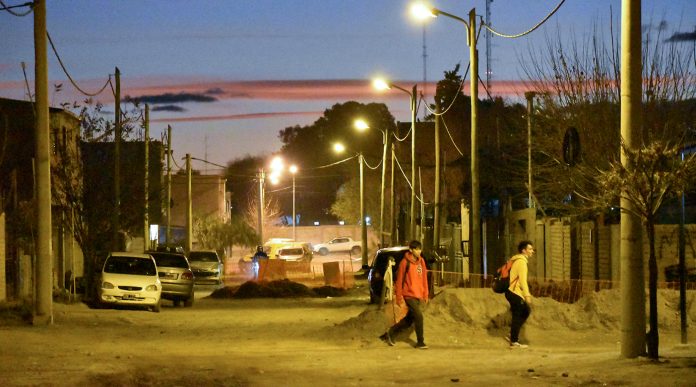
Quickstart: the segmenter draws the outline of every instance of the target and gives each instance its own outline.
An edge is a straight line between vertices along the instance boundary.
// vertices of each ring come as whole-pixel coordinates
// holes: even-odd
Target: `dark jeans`
[[[424,343],[424,322],[423,313],[421,307],[421,300],[412,298],[405,298],[405,302],[408,308],[408,312],[404,318],[390,328],[389,332],[392,336],[397,334],[401,331],[410,327],[415,322],[415,329],[418,343]]]
[[[512,316],[512,320],[510,334],[510,342],[519,342],[519,333],[522,326],[530,315],[530,308],[523,298],[516,294],[508,290],[507,289],[505,296],[510,305]]]

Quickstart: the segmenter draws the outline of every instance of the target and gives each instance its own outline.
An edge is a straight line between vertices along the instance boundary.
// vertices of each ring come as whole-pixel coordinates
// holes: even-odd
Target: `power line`
[[[488,25],[484,22],[481,23],[487,30],[496,35],[501,37],[508,38],[518,38],[530,33],[539,27],[549,19],[563,4],[566,0],[561,0],[557,6],[543,19],[538,23],[528,30],[524,32],[517,34],[510,34],[512,35],[505,34],[495,31],[492,27]]]
[[[21,17],[26,16],[33,12],[33,5],[35,5],[31,2],[28,2],[23,4],[8,6],[1,0],[0,1],[0,6],[3,6],[0,10],[4,10],[11,14],[15,16]],[[27,7],[31,8],[27,11],[23,13],[18,13],[14,11],[11,10],[15,8],[20,8],[23,7]]]
[[[87,96],[93,97],[100,94],[106,87],[107,85],[111,84],[111,76],[110,74],[105,84],[95,93],[88,93],[82,90],[76,83],[73,79],[68,72],[61,59],[57,51],[48,31],[47,32],[47,36],[52,49],[63,71],[70,81],[75,88],[83,94]],[[112,86],[112,92],[113,90],[113,84]]]

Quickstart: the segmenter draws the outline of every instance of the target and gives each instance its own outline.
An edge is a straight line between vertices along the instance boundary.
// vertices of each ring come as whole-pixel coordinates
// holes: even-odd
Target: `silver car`
[[[192,307],[194,300],[194,276],[187,259],[184,254],[163,252],[148,252],[156,261],[159,276],[162,286],[162,293],[161,297],[164,299],[172,300],[175,306],[179,306],[182,301],[185,307]]]
[[[216,251],[214,250],[198,250],[189,252],[188,260],[194,275],[196,284],[209,284],[220,285],[223,281],[223,265]]]

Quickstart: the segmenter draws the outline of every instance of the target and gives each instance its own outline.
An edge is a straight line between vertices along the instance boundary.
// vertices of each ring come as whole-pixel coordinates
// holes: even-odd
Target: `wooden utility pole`
[[[114,156],[114,193],[115,197],[114,202],[113,225],[112,223],[113,231],[112,251],[119,251],[123,250],[120,241],[119,233],[120,229],[120,146],[122,134],[121,129],[120,91],[120,71],[117,66],[115,69],[115,118],[114,143],[115,147]]]
[[[433,236],[433,249],[437,251],[439,247],[440,237],[440,174],[440,140],[439,136],[440,130],[440,121],[442,118],[440,114],[440,104],[439,99],[436,98],[434,139],[435,143],[435,170],[434,213]]]
[[[186,234],[185,251],[188,256],[192,248],[192,225],[193,221],[192,214],[192,181],[191,158],[190,154],[186,154],[186,162],[187,184],[187,201],[186,224]]]
[[[172,129],[170,125],[168,125],[167,130],[167,188],[166,219],[167,217],[165,240],[165,244],[169,245],[171,241],[171,186],[172,182],[171,173],[172,140],[171,139],[172,133]]]
[[[641,220],[627,211],[634,207],[631,201],[621,197],[620,206],[624,209],[621,213],[620,228],[620,258],[621,318],[621,353],[624,357],[633,358],[644,355],[646,346],[645,342],[646,334],[644,263],[643,265]],[[641,146],[640,142],[642,82],[641,15],[641,0],[622,0],[621,45],[621,135],[627,150],[636,150]],[[629,171],[635,167],[629,164],[624,149],[621,147],[621,163]]]
[[[144,251],[150,250],[149,223],[149,105],[145,103],[144,130],[144,202],[144,210],[143,217],[144,221],[143,240]]]
[[[35,79],[35,96],[36,100],[35,109],[35,177],[37,238],[36,243],[35,292],[35,304],[32,321],[33,325],[43,325],[52,324],[53,320],[52,309],[52,226],[51,203],[50,154],[50,140],[48,90],[47,50],[46,9],[46,0],[36,0],[34,5]]]
[[[482,274],[482,258],[481,243],[480,220],[479,166],[478,153],[478,142],[477,138],[478,124],[478,52],[476,47],[477,39],[476,19],[475,8],[472,8],[469,14],[468,36],[468,40],[470,51],[470,83],[471,125],[471,205],[471,229],[469,239],[471,261],[470,263],[473,274]]]

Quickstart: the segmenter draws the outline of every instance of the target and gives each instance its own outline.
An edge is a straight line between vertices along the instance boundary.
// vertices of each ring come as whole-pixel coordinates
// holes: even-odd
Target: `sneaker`
[[[528,345],[524,344],[520,344],[519,342],[511,342],[509,347],[511,348],[509,349],[520,348],[528,348]]]
[[[388,331],[379,337],[382,341],[386,342],[389,346],[394,346],[394,343]]]
[[[428,349],[429,347],[424,342],[420,342],[415,345],[416,350],[417,349]]]

